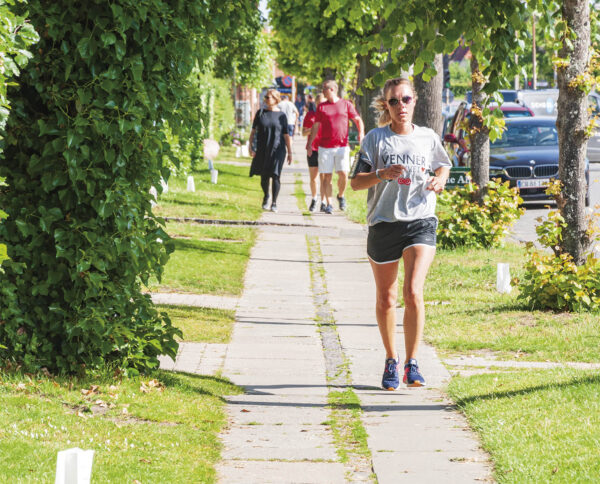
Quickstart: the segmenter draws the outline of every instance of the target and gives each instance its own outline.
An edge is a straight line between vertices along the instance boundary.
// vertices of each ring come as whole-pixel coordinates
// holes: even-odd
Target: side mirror
[[[444,136],[444,141],[450,143],[458,143],[458,140],[455,134],[451,133],[449,133]]]

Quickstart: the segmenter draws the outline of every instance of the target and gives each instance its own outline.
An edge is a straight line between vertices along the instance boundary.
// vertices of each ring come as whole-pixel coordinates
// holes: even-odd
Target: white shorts
[[[350,149],[348,145],[344,147],[328,148],[319,147],[318,152],[318,168],[320,173],[328,174],[333,172],[334,168],[336,172],[342,171],[343,172],[349,172],[350,166]]]

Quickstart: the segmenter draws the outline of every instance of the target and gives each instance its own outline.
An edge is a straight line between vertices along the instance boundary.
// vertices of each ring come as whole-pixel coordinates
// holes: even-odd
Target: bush
[[[573,311],[596,310],[600,308],[600,260],[590,254],[583,265],[577,266],[570,255],[561,249],[562,231],[566,224],[563,218],[558,211],[551,211],[546,220],[536,227],[540,244],[547,249],[543,251],[537,251],[532,243],[527,244],[527,259],[523,281],[515,280],[519,285],[520,293],[518,297],[525,300],[532,308],[549,309],[560,311]]]
[[[86,2],[85,7],[67,0],[31,0],[18,7],[29,12],[32,25],[41,33],[34,55],[20,78],[20,85],[10,89],[13,108],[6,127],[4,160],[0,165],[0,175],[6,178],[6,187],[0,188],[0,205],[8,216],[0,222],[0,241],[6,245],[8,258],[0,268],[0,347],[0,357],[13,359],[29,370],[46,367],[53,372],[72,373],[108,365],[134,372],[158,367],[158,355],[176,356],[178,330],[172,326],[167,314],[159,312],[142,290],[151,276],[160,277],[172,246],[159,218],[152,215],[150,186],[160,187],[160,177],[167,179],[169,172],[162,159],[169,146],[163,131],[165,120],[178,135],[188,78],[196,66],[202,68],[212,44],[206,26],[225,24],[236,5],[199,2],[141,2],[126,0]]]
[[[474,201],[474,196],[477,191],[478,187],[472,183],[442,192],[439,197],[438,217],[439,221],[437,240],[440,247],[450,249],[463,246],[486,248],[500,246],[512,225],[523,214],[523,209],[518,206],[522,201],[516,188],[510,188],[508,182],[502,182],[491,180],[487,186],[487,192],[481,205]]]

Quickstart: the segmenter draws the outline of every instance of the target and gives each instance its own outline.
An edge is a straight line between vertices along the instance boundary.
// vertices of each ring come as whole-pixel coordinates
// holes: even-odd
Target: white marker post
[[[152,197],[151,203],[151,207],[153,207],[157,205],[157,200],[158,196],[157,189],[153,186],[152,186],[149,191],[149,192]]]
[[[195,185],[194,178],[191,174],[187,179],[187,191],[191,192],[195,192]]]
[[[83,450],[79,448],[73,448],[58,452],[57,459],[56,475],[55,484],[90,484],[94,450]]]
[[[509,265],[508,263],[497,263],[497,275],[496,288],[498,292],[503,293],[510,293],[512,289],[511,285],[511,281]]]

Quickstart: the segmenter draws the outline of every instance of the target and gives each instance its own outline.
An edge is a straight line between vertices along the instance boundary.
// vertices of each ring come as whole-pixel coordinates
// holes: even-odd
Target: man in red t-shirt
[[[307,160],[309,168],[310,183],[310,187],[312,199],[309,208],[309,212],[314,212],[317,208],[317,178],[319,174],[318,167],[319,136],[317,135],[312,144],[312,153],[309,157],[307,154]],[[305,137],[309,135],[316,119],[316,110],[318,105],[325,101],[323,94],[319,93],[316,97],[316,105],[315,102],[308,102],[308,111],[304,117],[302,133]],[[323,175],[321,175],[320,191],[322,211],[324,211],[325,205],[325,198],[322,181]]]
[[[361,143],[364,133],[364,125],[353,104],[346,100],[338,97],[338,84],[333,80],[328,80],[323,83],[323,93],[326,100],[317,107],[316,119],[306,145],[308,157],[312,155],[312,144],[315,138],[319,135],[318,148],[318,168],[323,177],[323,183],[326,202],[321,207],[325,213],[333,213],[333,208],[331,203],[332,191],[332,175],[334,168],[338,174],[338,199],[340,210],[345,210],[346,202],[344,196],[350,164],[349,159],[348,133],[349,119],[354,122],[358,130],[358,142]]]

